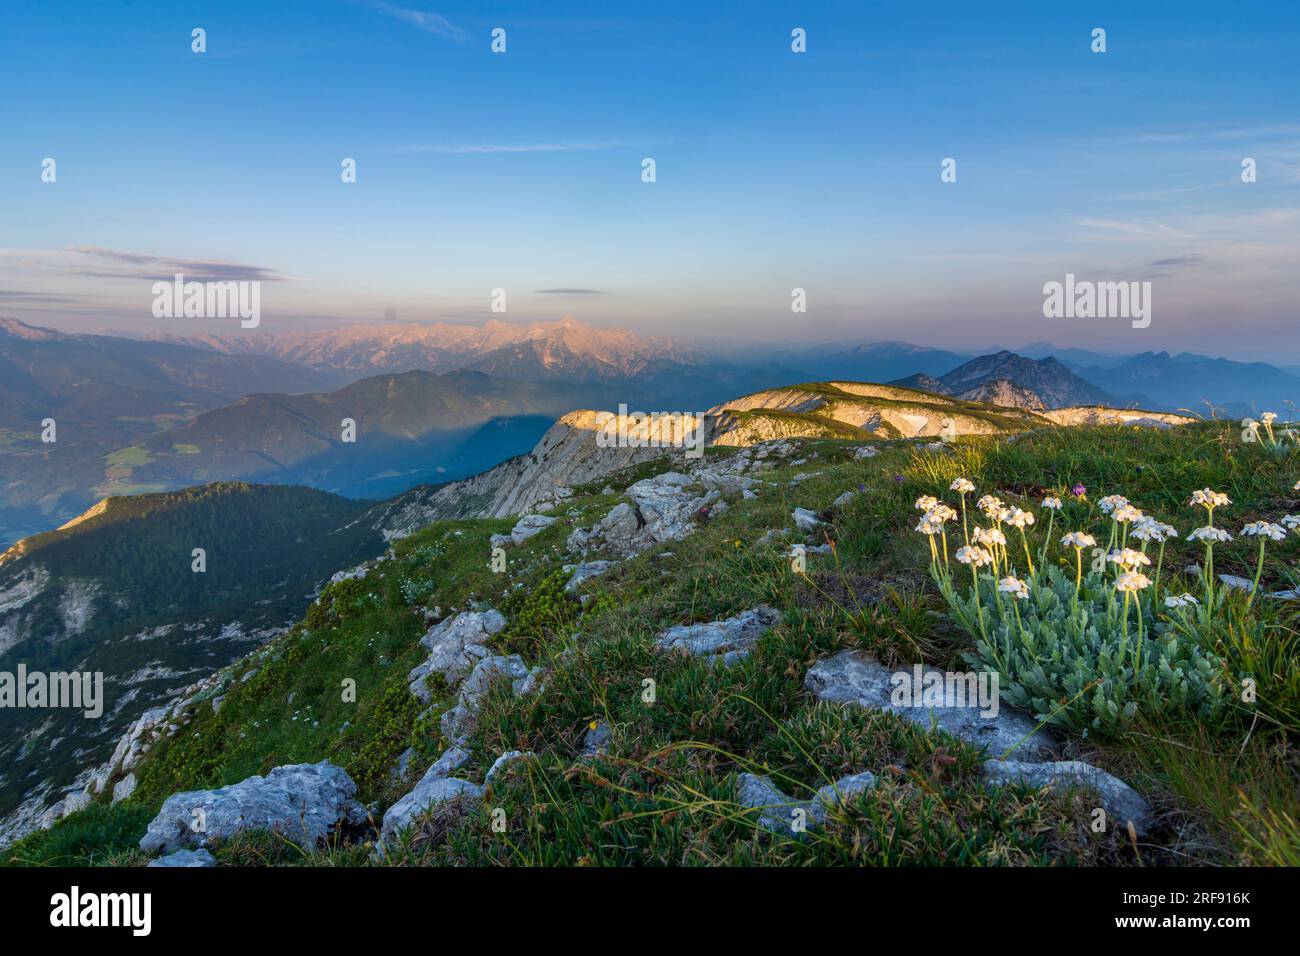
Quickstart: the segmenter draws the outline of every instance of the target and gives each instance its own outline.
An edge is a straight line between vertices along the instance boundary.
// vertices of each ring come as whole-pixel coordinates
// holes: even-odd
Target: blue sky
[[[153,319],[151,277],[176,271],[263,279],[263,332],[362,321],[485,321],[492,288],[507,289],[510,321],[574,317],[652,334],[790,342],[904,340],[966,349],[1039,340],[1123,352],[1165,348],[1300,362],[1300,5],[1292,3],[616,3],[319,0],[315,2],[53,2],[8,8],[0,51],[6,91],[0,114],[0,313],[63,329],[198,332],[194,321]],[[1041,286],[1068,273],[1092,279],[1153,281],[1153,323],[1143,330],[1121,320],[1045,320]],[[791,288],[807,289],[808,313],[790,313]],[[340,182],[342,158],[357,159],[358,183]],[[40,182],[42,158],[57,159],[57,183]],[[207,30],[207,53],[191,53],[191,28]],[[944,157],[957,159],[957,183],[939,182]],[[807,30],[807,54],[790,51],[792,28]],[[1107,53],[1090,52],[1092,28],[1107,30]],[[494,27],[507,30],[507,53],[489,51]],[[1258,182],[1239,181],[1245,156],[1257,160]],[[642,158],[656,159],[657,183],[640,181]]]

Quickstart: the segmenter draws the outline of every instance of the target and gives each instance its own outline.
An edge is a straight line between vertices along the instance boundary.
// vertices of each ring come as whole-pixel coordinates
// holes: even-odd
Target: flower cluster
[[[1031,548],[1028,533],[1038,523],[1034,512],[1005,502],[995,494],[982,494],[974,504],[987,523],[968,525],[965,497],[975,494],[976,485],[963,476],[952,481],[948,489],[960,494],[963,544],[955,553],[956,562],[971,568],[975,596],[978,601],[980,570],[987,568],[995,585],[991,593],[995,596],[1006,594],[1023,601],[1031,592],[1040,564],[1047,562],[1053,542],[1052,523],[1066,506],[1059,496],[1046,495],[1039,504],[1047,518],[1048,530],[1038,549]],[[1094,573],[1111,566],[1108,585],[1127,607],[1130,598],[1138,604],[1140,625],[1142,593],[1151,589],[1158,602],[1165,544],[1180,537],[1177,528],[1145,513],[1122,494],[1108,494],[1096,501],[1097,510],[1110,519],[1107,545],[1093,554],[1103,559],[1091,565]],[[1187,600],[1191,595],[1165,595],[1165,608],[1204,607],[1206,615],[1215,608],[1213,568],[1214,546],[1233,542],[1233,534],[1214,523],[1216,509],[1229,508],[1233,503],[1228,494],[1206,487],[1191,492],[1187,505],[1204,510],[1207,523],[1188,532],[1187,539],[1205,545],[1204,598]],[[959,515],[957,511],[932,495],[920,496],[914,506],[924,514],[915,529],[930,537],[932,565],[937,575],[950,576],[945,526]],[[1267,543],[1284,541],[1290,532],[1300,533],[1300,515],[1286,515],[1277,522],[1258,520],[1245,525],[1239,535],[1257,539],[1261,545],[1253,587],[1258,587]],[[1083,529],[1066,532],[1058,541],[1068,554],[1073,549],[1075,606],[1084,585],[1083,551],[1097,548],[1097,537]],[[1021,578],[1008,538],[1014,533],[1019,539],[1028,577]],[[1082,485],[1073,488],[1074,501],[1086,502]],[[934,537],[941,537],[942,548],[935,545]],[[1147,548],[1153,548],[1154,561]],[[1265,416],[1266,426],[1273,420]]]
[[[1280,432],[1273,429],[1278,417],[1274,412],[1263,412],[1258,421],[1248,417],[1241,420],[1242,429],[1241,438],[1245,444],[1257,444],[1270,451],[1279,452],[1284,451],[1287,443],[1295,444],[1300,443],[1300,434],[1292,427],[1281,428]]]
[[[916,499],[922,516],[916,530],[928,535],[933,575],[955,621],[975,638],[968,662],[1003,674],[1006,700],[1032,710],[1040,719],[1083,732],[1112,729],[1132,719],[1140,707],[1149,714],[1177,710],[1203,716],[1214,714],[1230,696],[1227,673],[1213,643],[1205,640],[1206,626],[1226,598],[1213,592],[1213,550],[1235,536],[1215,523],[1216,511],[1233,505],[1229,494],[1206,487],[1189,495],[1188,506],[1204,510],[1204,525],[1187,532],[1186,538],[1205,547],[1203,596],[1161,585],[1166,544],[1180,538],[1180,531],[1119,494],[1104,495],[1093,504],[1080,484],[1067,494],[1046,494],[1035,509],[978,491],[970,478],[956,478],[947,489],[960,497],[959,512],[931,494]],[[1299,514],[1247,523],[1238,535],[1260,541],[1260,559],[1248,607],[1258,583],[1266,546],[1300,532]],[[946,528],[960,514],[963,540],[954,553],[955,565],[966,568],[956,578],[948,559]],[[1075,522],[1086,514],[1102,514],[1105,528],[1075,525],[1055,534],[1054,521]],[[975,515],[967,514],[967,497],[972,498]]]

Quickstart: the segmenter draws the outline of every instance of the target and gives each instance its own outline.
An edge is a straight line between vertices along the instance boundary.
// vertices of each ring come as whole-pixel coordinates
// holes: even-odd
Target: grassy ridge
[[[431,719],[405,689],[406,672],[423,657],[424,610],[495,606],[510,622],[495,644],[552,670],[541,695],[516,699],[498,687],[483,706],[465,775],[475,780],[506,749],[533,751],[539,757],[498,780],[466,819],[435,812],[387,858],[391,864],[1066,864],[1295,863],[1300,854],[1294,707],[1300,660],[1290,606],[1269,611],[1266,656],[1253,662],[1267,671],[1267,720],[1238,707],[1212,727],[1185,720],[1141,721],[1114,740],[1073,739],[1077,754],[1127,780],[1154,803],[1162,822],[1152,837],[1135,846],[1124,833],[1092,833],[1088,797],[1012,787],[989,791],[979,780],[979,756],[968,746],[890,715],[818,703],[802,686],[813,662],[842,648],[865,648],[889,663],[957,664],[971,642],[949,622],[927,576],[928,546],[912,529],[918,495],[940,495],[960,475],[1024,508],[1082,483],[1088,495],[1067,505],[1062,529],[1095,517],[1095,500],[1117,492],[1184,531],[1194,525],[1186,494],[1206,485],[1229,493],[1235,505],[1219,516],[1228,527],[1297,510],[1297,461],[1239,444],[1233,428],[1209,423],[1173,430],[1045,429],[1014,438],[967,439],[945,453],[896,442],[871,459],[854,460],[855,443],[817,439],[800,445],[805,464],[771,471],[759,495],[699,524],[694,534],[619,565],[583,588],[594,598],[582,606],[560,588],[564,536],[606,513],[618,497],[581,488],[565,519],[509,553],[505,575],[490,572],[488,537],[509,528],[510,521],[440,522],[397,544],[395,556],[363,580],[335,585],[296,629],[235,668],[220,711],[202,705],[182,731],[147,757],[134,798],[73,816],[11,848],[9,862],[138,863],[133,847],[151,813],[171,791],[231,783],[281,763],[330,759],[348,769],[377,815],[407,787],[390,781],[388,769],[408,746],[418,774],[444,749],[435,718],[452,702],[446,688],[436,688]],[[735,804],[735,773],[745,770],[768,774],[791,796],[804,797],[837,775],[867,769],[883,781],[802,842],[771,836]],[[655,653],[653,638],[667,626],[726,617],[763,601],[783,614],[748,659],[729,669]],[[778,544],[757,544],[765,530],[789,528],[792,508],[826,509],[846,489],[863,491],[835,513],[832,556],[810,556],[806,575],[794,572]],[[216,849],[224,863],[372,863],[365,840],[304,853],[266,834],[247,834]],[[1253,576],[1254,545],[1238,542],[1216,551],[1216,571]],[[1298,547],[1287,540],[1266,573],[1264,587],[1288,586]],[[607,755],[578,759],[586,731],[602,720],[613,730]],[[1180,539],[1165,556],[1169,569],[1199,558],[1199,548]],[[340,687],[355,679],[357,703],[343,702]],[[619,490],[649,468],[607,483]]]

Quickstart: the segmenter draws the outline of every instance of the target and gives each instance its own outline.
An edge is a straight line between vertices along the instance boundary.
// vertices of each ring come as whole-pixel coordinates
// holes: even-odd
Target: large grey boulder
[[[147,867],[170,868],[204,868],[217,866],[217,861],[208,850],[200,848],[196,850],[180,850],[147,863]]]
[[[748,655],[757,640],[780,620],[780,614],[768,605],[759,605],[736,616],[702,624],[674,626],[662,633],[656,640],[657,649],[664,652],[683,652],[693,657],[707,657],[725,666],[729,666]]]
[[[330,581],[331,584],[339,583],[343,581],[355,579],[364,579],[372,568],[368,562],[359,565],[351,569],[337,572],[331,576]]]
[[[631,502],[623,502],[615,506],[602,520],[590,529],[577,529],[567,538],[566,545],[570,551],[583,551],[603,545],[621,556],[631,556],[645,551],[659,544],[683,538],[694,531],[693,517],[702,508],[714,505],[722,499],[721,482],[715,482],[713,487],[702,489],[696,478],[679,472],[670,471],[635,483],[626,490]]]
[[[607,751],[612,735],[611,726],[604,720],[594,721],[585,732],[580,756],[589,758],[604,755]]]
[[[877,778],[873,773],[865,771],[855,774],[847,775],[818,789],[811,802],[825,810],[829,810],[848,803],[860,794],[876,786]]]
[[[859,794],[875,787],[877,781],[874,773],[864,772],[848,775],[818,789],[810,800],[797,800],[785,794],[767,777],[749,773],[741,773],[737,779],[737,802],[746,809],[759,811],[755,822],[773,833],[799,838],[803,831],[823,824],[829,811],[849,802]]]
[[[91,802],[91,795],[84,791],[75,791],[66,795],[62,803],[62,816],[66,816],[85,808]]]
[[[1079,788],[1095,791],[1112,823],[1122,828],[1132,821],[1137,836],[1148,834],[1155,815],[1149,803],[1127,784],[1104,770],[1082,761],[1035,762],[990,760],[983,765],[985,781],[991,786],[1018,783],[1040,788],[1046,787],[1056,790]]]
[[[549,527],[557,521],[556,517],[538,514],[532,514],[521,517],[512,530],[510,536],[513,543],[519,545]]]
[[[381,829],[381,840],[387,842],[409,827],[417,818],[444,804],[459,800],[468,801],[482,797],[483,787],[466,780],[438,775],[434,765],[414,788],[393,804],[385,814]]]
[[[723,494],[742,494],[750,492],[761,484],[757,479],[731,473],[718,469],[702,468],[694,472],[695,477],[707,490],[716,490]]]
[[[594,560],[577,564],[564,565],[563,570],[572,575],[565,586],[565,592],[574,593],[585,582],[604,573],[617,563],[613,561],[603,560]]]
[[[344,770],[325,760],[317,764],[288,765],[275,768],[264,777],[253,776],[231,786],[210,790],[180,792],[167,799],[140,842],[140,848],[148,852],[171,851],[202,846],[213,840],[228,838],[242,831],[264,829],[275,831],[303,847],[312,848],[341,822],[360,823],[366,819],[366,809],[355,801],[356,785]]]
[[[445,777],[466,765],[471,759],[470,752],[458,746],[452,746],[445,751],[431,767],[426,775],[430,774],[434,777]]]
[[[1021,759],[1042,759],[1052,754],[1056,741],[1053,733],[1039,726],[1031,716],[999,702],[995,715],[985,716],[977,702],[967,701],[967,706],[896,706],[891,699],[894,690],[893,671],[863,651],[843,650],[814,664],[806,675],[805,686],[820,700],[851,704],[899,715],[927,729],[939,729],[981,748],[994,757],[1014,755]],[[944,672],[923,668],[923,675],[935,674],[942,680]]]
[[[137,778],[133,771],[125,777],[116,782],[113,789],[111,800],[112,803],[117,803],[130,797],[135,791],[137,784]]]
[[[768,777],[749,773],[741,773],[737,779],[737,802],[746,809],[759,811],[755,821],[766,830],[785,835],[795,835],[796,809],[803,809],[806,815],[807,803],[793,799],[776,787]]]
[[[474,729],[482,699],[491,685],[498,680],[510,680],[513,692],[519,695],[530,675],[530,670],[519,655],[487,657],[479,661],[461,686],[455,705],[443,714],[440,721],[441,731],[448,740],[462,745]]]
[[[393,804],[385,814],[381,828],[381,841],[387,841],[409,827],[415,819],[444,804],[481,798],[487,785],[516,762],[535,759],[535,754],[530,752],[510,751],[502,754],[486,773],[483,786],[458,778],[451,778],[449,774],[465,765],[470,760],[470,753],[459,747],[451,747],[429,769],[413,789]]]
[[[432,627],[419,642],[430,651],[429,658],[408,673],[408,685],[412,694],[427,704],[432,700],[432,694],[427,685],[428,675],[435,673],[441,674],[449,685],[453,686],[470,673],[479,661],[489,656],[488,640],[507,626],[504,617],[496,610],[491,609],[481,612],[463,612]]]
[[[807,532],[811,532],[824,523],[816,513],[804,508],[795,508],[792,514],[792,518],[796,526],[801,530]]]
[[[694,479],[676,472],[667,473],[640,481],[629,487],[628,493],[636,503],[645,523],[645,533],[654,544],[681,539],[693,531],[692,518],[698,510],[721,499],[721,492],[716,489],[710,490],[701,495],[690,490]]]
[[[509,768],[517,763],[536,760],[536,753],[516,750],[512,750],[504,753],[499,756],[485,774],[484,785],[490,784],[499,775],[507,772]]]

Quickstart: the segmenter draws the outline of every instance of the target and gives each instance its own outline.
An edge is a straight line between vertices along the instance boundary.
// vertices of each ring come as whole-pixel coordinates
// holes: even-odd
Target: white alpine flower
[[[1300,525],[1300,515],[1287,515],[1282,518],[1280,523],[1289,529],[1296,530]]]
[[[922,516],[915,528],[917,532],[930,536],[937,535],[941,533],[942,528],[941,524],[933,522],[928,514]]]
[[[1130,504],[1125,504],[1115,509],[1112,515],[1113,520],[1120,523],[1127,523],[1139,521],[1143,516],[1143,512]]]
[[[1202,540],[1211,543],[1222,543],[1232,541],[1232,536],[1227,532],[1222,529],[1209,526],[1205,527],[1198,528],[1188,534],[1188,540]]]
[[[1170,595],[1165,598],[1165,602],[1166,607],[1172,608],[1199,605],[1199,601],[1196,597],[1189,593],[1184,593],[1180,595]]]
[[[1033,525],[1035,521],[1033,514],[1017,507],[1014,507],[1003,510],[998,517],[1001,522],[1013,527],[1022,528]]]
[[[950,484],[950,490],[963,494],[973,492],[975,488],[974,484],[965,478],[957,478]]]
[[[1130,571],[1140,566],[1149,566],[1151,562],[1150,558],[1141,552],[1126,548],[1121,550],[1112,550],[1106,558],[1111,563],[1117,564]]]
[[[1005,506],[1000,499],[992,495],[984,495],[977,502],[976,507],[986,515],[991,520],[996,520],[998,515],[1003,511]]]
[[[1048,496],[1043,499],[1040,506],[1047,510],[1059,511],[1062,507],[1062,503],[1060,499],[1052,496]]]
[[[1117,578],[1115,586],[1117,591],[1124,593],[1133,593],[1144,589],[1150,586],[1152,582],[1146,575],[1135,571],[1130,571]]]
[[[1276,413],[1270,412],[1263,412],[1260,417],[1261,423],[1266,426],[1271,425],[1278,417]]]
[[[955,551],[955,557],[958,562],[972,565],[977,568],[992,564],[992,555],[985,548],[970,546],[964,546]]]
[[[957,518],[957,512],[946,504],[938,503],[926,512],[925,517],[931,521],[940,525]]]
[[[1172,526],[1163,523],[1149,516],[1144,516],[1135,522],[1129,533],[1135,538],[1142,541],[1153,541],[1159,543],[1178,536],[1176,529]]]
[[[1117,509],[1129,505],[1128,499],[1121,495],[1109,495],[1102,498],[1098,501],[1098,506],[1101,511],[1106,514],[1110,514]]]
[[[1282,541],[1287,535],[1286,529],[1277,524],[1264,521],[1256,521],[1244,526],[1240,533],[1244,536],[1264,536],[1276,541]]]
[[[1081,549],[1096,546],[1096,541],[1094,537],[1082,531],[1069,532],[1061,538],[1061,545]]]
[[[982,529],[976,526],[971,536],[977,543],[985,545],[996,545],[1005,546],[1007,542],[1004,534],[998,528]]]
[[[1217,492],[1207,487],[1193,492],[1188,503],[1192,505],[1199,505],[1209,508],[1229,505],[1232,503],[1226,493]]]
[[[998,585],[998,591],[1011,594],[1018,600],[1028,599],[1029,595],[1027,584],[1014,576],[1007,576],[1000,581]]]
[[[921,496],[915,502],[914,506],[918,511],[927,512],[938,504],[938,499],[932,496]]]

